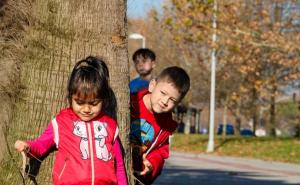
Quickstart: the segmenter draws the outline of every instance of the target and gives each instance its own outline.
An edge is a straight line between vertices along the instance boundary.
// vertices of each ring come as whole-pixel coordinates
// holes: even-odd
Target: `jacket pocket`
[[[68,161],[67,157],[64,161],[64,163],[60,172],[58,176],[58,179],[61,179],[62,176],[65,171],[65,170],[67,166],[67,159]]]
[[[55,166],[53,169],[53,175],[55,179],[60,180],[64,173],[66,169],[68,161],[68,160],[67,156],[65,159],[61,160],[61,164],[60,162],[61,165],[55,164],[57,165],[58,165],[59,166]]]

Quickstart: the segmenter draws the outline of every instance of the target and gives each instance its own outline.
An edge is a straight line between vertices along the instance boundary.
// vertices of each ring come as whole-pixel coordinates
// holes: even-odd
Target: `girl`
[[[15,147],[18,152],[30,152],[30,154],[39,158],[48,153],[55,146],[57,150],[52,175],[54,185],[103,185],[107,184],[112,185],[127,185],[127,181],[121,149],[118,134],[118,129],[116,121],[110,117],[104,112],[105,108],[109,106],[112,94],[108,83],[109,77],[108,69],[105,63],[101,60],[91,56],[78,62],[74,67],[70,77],[67,88],[68,92],[67,97],[71,107],[64,109],[49,123],[48,127],[40,137],[32,141],[16,141]]]

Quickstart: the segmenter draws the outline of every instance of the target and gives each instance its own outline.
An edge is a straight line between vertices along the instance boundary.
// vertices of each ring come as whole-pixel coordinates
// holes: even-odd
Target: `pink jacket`
[[[91,121],[87,123],[80,121],[71,109],[63,109],[50,123],[42,135],[37,139],[33,141],[28,141],[30,148],[30,152],[37,157],[41,157],[50,151],[50,149],[56,146],[57,150],[55,158],[55,162],[52,175],[54,184],[109,184],[127,185],[127,180],[120,145],[117,126],[114,120],[103,114]]]

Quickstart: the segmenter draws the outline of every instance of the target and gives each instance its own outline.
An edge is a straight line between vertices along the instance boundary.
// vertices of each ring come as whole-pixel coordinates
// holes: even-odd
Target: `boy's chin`
[[[151,74],[151,70],[150,72],[145,70],[142,70],[138,71],[139,75],[142,76],[146,76],[150,74]]]
[[[169,110],[167,110],[159,108],[155,107],[157,108],[153,108],[153,112],[157,113],[157,114],[169,112]]]

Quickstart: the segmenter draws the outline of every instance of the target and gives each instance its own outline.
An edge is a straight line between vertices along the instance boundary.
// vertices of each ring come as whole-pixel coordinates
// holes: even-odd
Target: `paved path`
[[[224,157],[202,154],[189,154],[172,152],[169,159],[166,161],[166,165],[161,175],[155,182],[154,185],[228,185],[300,185],[300,165],[265,161],[259,160],[230,157]]]

